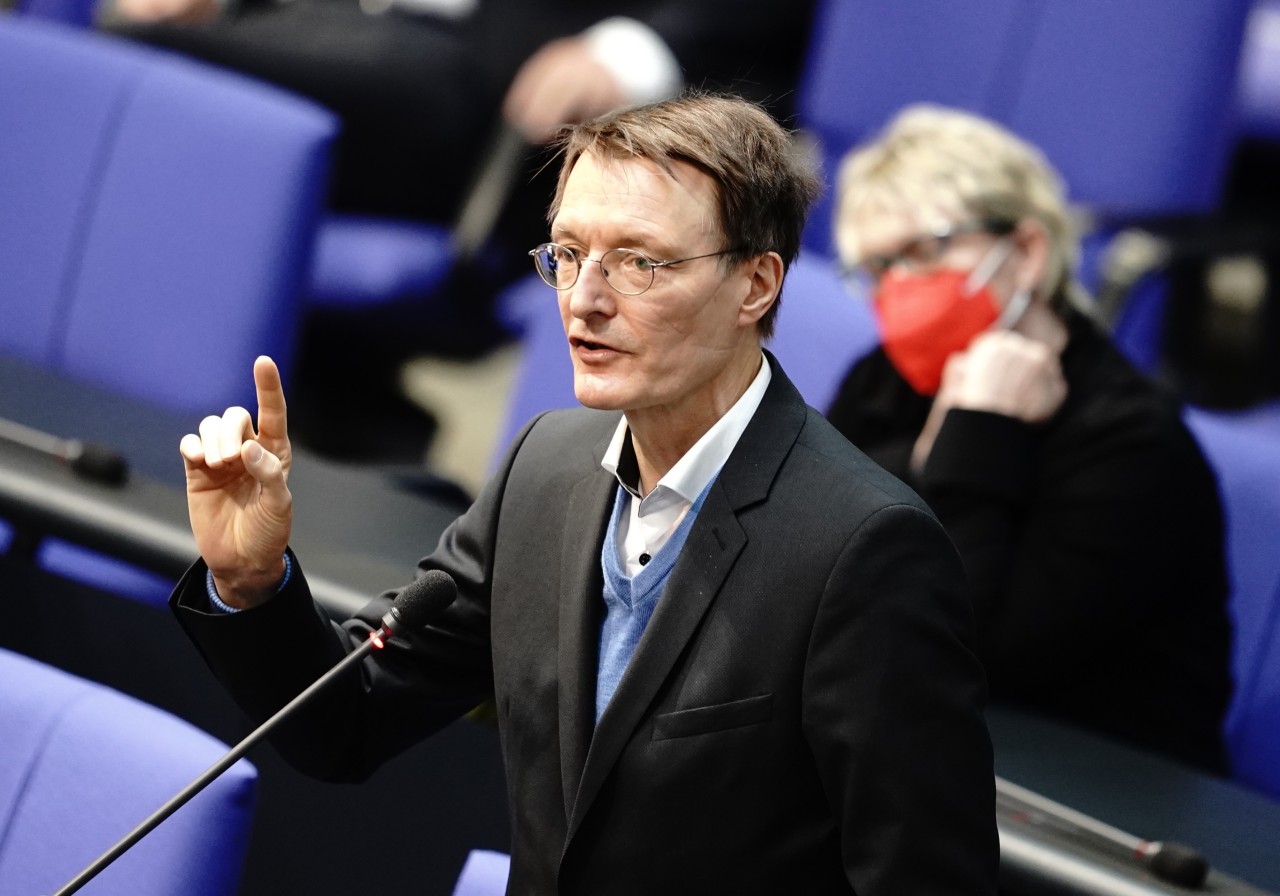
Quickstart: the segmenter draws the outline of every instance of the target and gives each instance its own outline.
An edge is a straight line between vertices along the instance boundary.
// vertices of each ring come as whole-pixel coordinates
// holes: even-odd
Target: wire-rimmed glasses
[[[538,273],[542,280],[557,290],[567,290],[577,282],[583,263],[592,262],[599,264],[604,277],[613,289],[622,294],[632,296],[642,294],[652,286],[657,269],[699,259],[724,255],[737,250],[728,249],[677,259],[657,261],[636,250],[625,248],[617,248],[607,251],[597,260],[555,243],[544,243],[529,252]]]
[[[1014,221],[1000,219],[988,219],[977,221],[968,221],[943,226],[919,235],[908,241],[896,252],[890,255],[871,255],[852,265],[843,266],[840,273],[850,290],[856,294],[869,294],[885,274],[896,268],[912,273],[918,273],[932,268],[948,250],[955,237],[972,233],[987,233],[998,236],[1009,235],[1016,225]]]

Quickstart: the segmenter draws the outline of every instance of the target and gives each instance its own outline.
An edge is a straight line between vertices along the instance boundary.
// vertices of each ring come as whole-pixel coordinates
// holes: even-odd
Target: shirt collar
[[[699,439],[661,479],[651,494],[644,497],[657,499],[661,495],[671,495],[687,504],[694,501],[727,460],[760,404],[771,380],[771,365],[762,353],[760,370],[744,393],[724,415]],[[638,498],[639,471],[625,415],[620,421],[601,462],[602,467],[617,478],[623,488]]]

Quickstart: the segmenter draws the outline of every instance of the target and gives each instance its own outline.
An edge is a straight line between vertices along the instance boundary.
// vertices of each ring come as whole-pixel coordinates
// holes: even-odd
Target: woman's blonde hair
[[[945,217],[950,224],[960,219],[1014,224],[1028,217],[1038,220],[1049,234],[1050,254],[1044,286],[1053,306],[1060,311],[1075,290],[1074,273],[1079,253],[1077,237],[1068,212],[1063,181],[1038,149],[994,122],[973,114],[928,103],[904,107],[874,140],[851,151],[841,163],[837,183],[836,238],[842,257],[860,257],[857,229],[849,224],[853,219],[888,211],[906,210]]]

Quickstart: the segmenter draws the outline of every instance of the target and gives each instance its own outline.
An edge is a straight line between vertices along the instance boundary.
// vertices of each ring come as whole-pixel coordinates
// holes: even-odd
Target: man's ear
[[[744,262],[749,279],[748,288],[739,309],[739,322],[741,326],[755,326],[776,301],[783,281],[784,267],[782,259],[777,252],[768,251]]]

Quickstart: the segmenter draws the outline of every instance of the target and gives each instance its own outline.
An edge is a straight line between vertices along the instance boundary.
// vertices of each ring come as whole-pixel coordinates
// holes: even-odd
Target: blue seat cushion
[[[443,226],[404,220],[350,215],[332,214],[323,221],[318,236],[309,282],[309,300],[312,307],[333,308],[357,308],[381,304],[406,296],[429,296],[446,278],[453,264],[454,255],[449,232]]]

